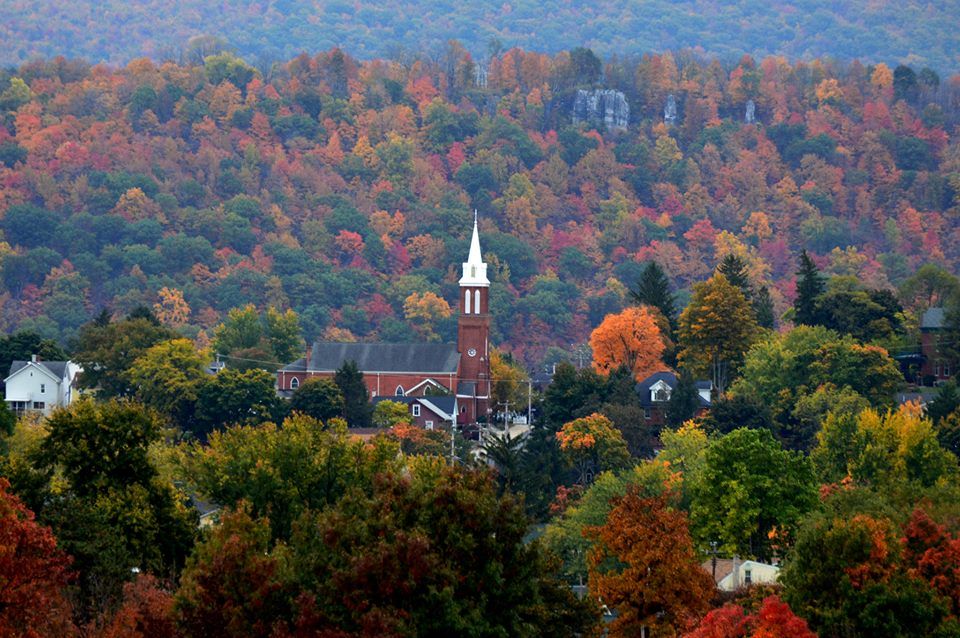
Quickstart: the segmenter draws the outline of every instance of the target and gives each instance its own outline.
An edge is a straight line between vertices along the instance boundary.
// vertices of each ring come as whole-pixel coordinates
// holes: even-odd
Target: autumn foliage
[[[805,621],[793,614],[788,605],[775,596],[769,596],[763,600],[759,610],[753,614],[746,613],[742,607],[734,604],[728,604],[707,614],[694,631],[684,634],[684,638],[816,638],[816,634],[809,629]]]
[[[597,328],[591,333],[589,343],[593,353],[593,366],[600,374],[606,374],[621,366],[625,366],[632,371],[637,381],[641,381],[650,375],[664,368],[661,358],[664,350],[664,345],[654,316],[644,307],[630,307],[619,313],[607,315]]]
[[[49,529],[35,522],[33,513],[24,506],[18,498],[9,491],[10,485],[6,478],[0,478],[0,635],[4,638],[35,638],[74,635],[70,606],[64,593],[70,579],[70,559],[57,546],[56,540]]]
[[[686,514],[671,507],[666,496],[642,499],[638,487],[629,487],[626,495],[616,501],[606,523],[587,532],[597,542],[589,557],[591,592],[605,604],[619,613],[610,626],[610,636],[622,637],[639,635],[642,626],[655,631],[682,630],[691,627],[709,608],[709,601],[714,589],[712,579],[700,566],[689,533]]]

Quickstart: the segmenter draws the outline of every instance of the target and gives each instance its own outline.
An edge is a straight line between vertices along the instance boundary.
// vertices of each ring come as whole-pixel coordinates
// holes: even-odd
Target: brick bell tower
[[[461,423],[472,423],[487,415],[489,407],[490,387],[489,336],[490,326],[489,301],[489,280],[487,276],[487,265],[482,260],[476,215],[476,211],[468,260],[462,264],[463,272],[460,283],[457,350],[460,354],[460,370],[457,394],[457,401],[460,412],[459,419]]]

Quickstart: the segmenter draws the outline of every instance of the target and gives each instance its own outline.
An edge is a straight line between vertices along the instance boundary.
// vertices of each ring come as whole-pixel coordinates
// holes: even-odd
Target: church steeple
[[[490,283],[487,277],[487,265],[483,261],[480,247],[477,220],[477,214],[475,210],[475,216],[471,243],[467,262],[462,262],[462,276],[459,282],[461,287],[469,286],[478,287],[488,287]]]
[[[468,259],[463,264],[463,275],[459,281],[460,291],[458,326],[458,351],[461,355],[457,396],[459,405],[465,412],[459,416],[467,422],[475,422],[477,418],[487,414],[490,394],[489,334],[491,318],[489,314],[489,292],[490,282],[487,276],[487,265],[483,261],[480,246],[476,211]]]

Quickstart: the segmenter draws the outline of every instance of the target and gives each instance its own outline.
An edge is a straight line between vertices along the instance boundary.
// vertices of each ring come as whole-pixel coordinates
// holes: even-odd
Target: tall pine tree
[[[677,375],[677,384],[671,393],[666,410],[666,421],[668,426],[672,428],[678,428],[686,421],[691,419],[695,416],[700,405],[700,400],[693,376],[682,369]]]
[[[817,325],[817,300],[825,292],[825,282],[817,267],[804,249],[799,257],[799,269],[796,273],[797,277],[797,294],[794,304],[795,314],[794,321],[795,325]]]
[[[658,263],[654,261],[650,261],[639,278],[636,289],[630,291],[630,295],[635,303],[648,305],[657,308],[667,319],[673,332],[677,329],[677,316],[674,296],[671,290],[670,283],[665,273]]]
[[[752,301],[758,325],[763,328],[770,329],[774,329],[776,326],[773,302],[769,290],[766,286],[760,286],[753,298]]]
[[[339,388],[343,395],[344,411],[344,416],[349,426],[355,428],[372,427],[372,408],[367,387],[362,374],[359,370],[356,361],[345,361],[340,368],[335,372],[334,381]]]
[[[741,257],[732,253],[728,253],[722,260],[717,267],[717,271],[724,275],[727,279],[729,283],[737,287],[742,291],[744,296],[748,301],[752,300],[754,292],[746,271],[747,265],[746,261]]]

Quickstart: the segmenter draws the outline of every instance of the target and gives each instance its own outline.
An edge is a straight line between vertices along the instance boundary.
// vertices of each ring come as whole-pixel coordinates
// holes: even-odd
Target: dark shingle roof
[[[45,368],[58,379],[63,379],[68,361],[36,361],[37,364]],[[12,375],[27,365],[30,362],[24,361],[13,361],[10,368],[8,376]]]
[[[671,391],[675,389],[678,383],[677,377],[675,373],[666,371],[661,371],[653,374],[637,384],[635,388],[640,398],[641,405],[645,407],[651,407],[655,405],[663,405],[651,401],[650,394],[651,387],[659,381],[663,381],[670,387]],[[712,389],[712,383],[709,381],[696,381],[694,385],[698,392],[698,396],[701,407],[710,407],[711,402],[699,394],[703,390],[708,390]]]
[[[313,346],[307,369],[314,371],[335,371],[348,361],[355,361],[360,372],[392,372],[443,373],[456,374],[460,357],[455,345],[425,343],[409,344],[316,342]]]
[[[932,307],[925,311],[922,316],[920,325],[921,329],[942,329],[944,326],[945,315],[943,307]]]

